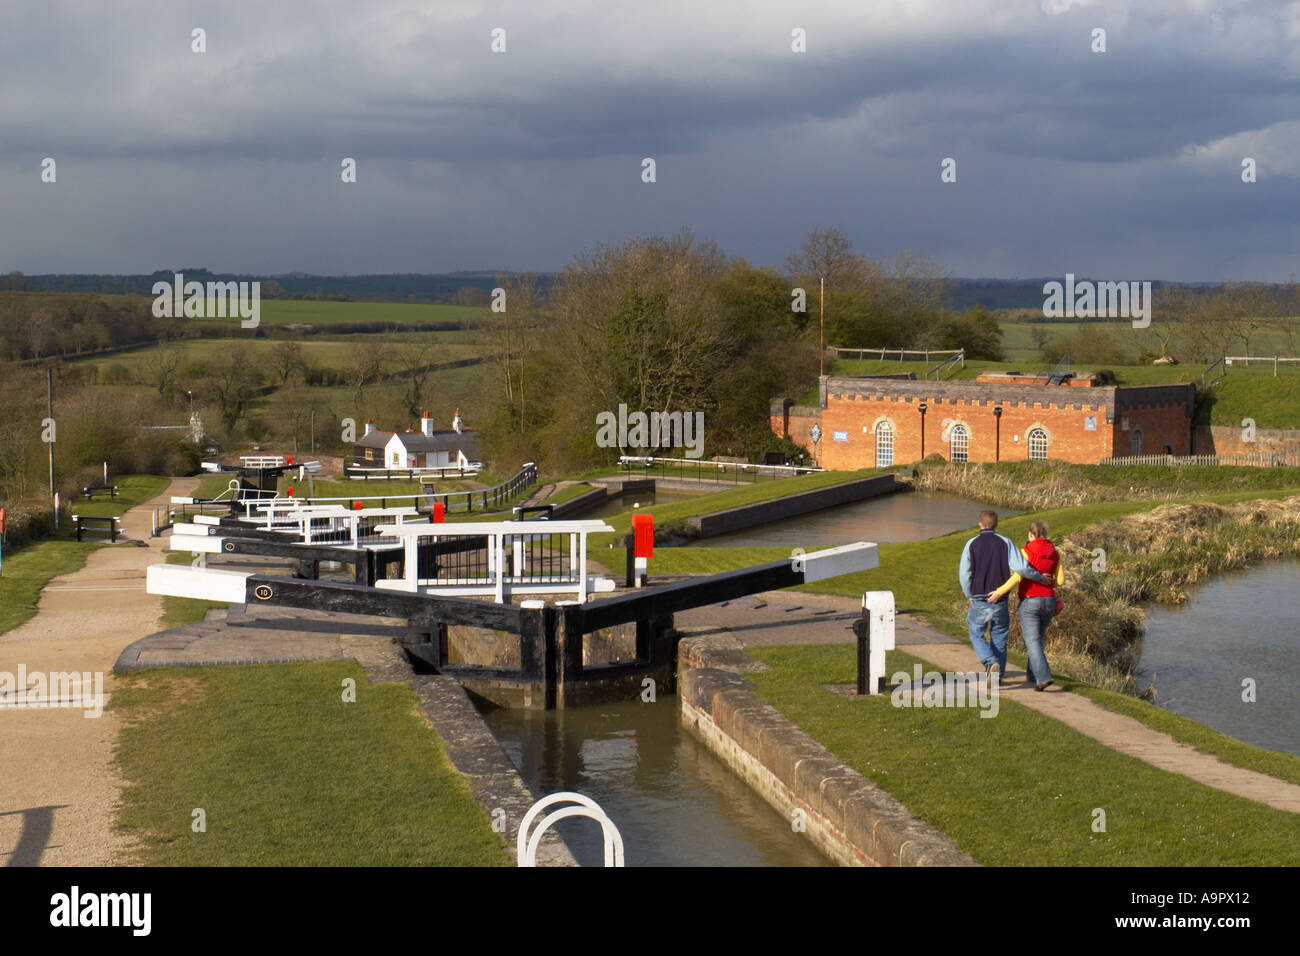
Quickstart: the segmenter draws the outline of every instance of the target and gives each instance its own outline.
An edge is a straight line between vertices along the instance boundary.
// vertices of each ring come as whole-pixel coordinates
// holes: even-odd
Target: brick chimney
[[[421,423],[421,434],[431,437],[434,431],[433,422],[430,412],[427,410],[423,412]]]
[[[452,426],[455,432],[459,434],[462,433],[463,427],[463,421],[460,410],[456,408]]]

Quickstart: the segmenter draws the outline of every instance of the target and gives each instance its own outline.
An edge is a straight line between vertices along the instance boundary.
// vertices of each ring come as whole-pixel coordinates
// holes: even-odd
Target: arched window
[[[1027,441],[1029,460],[1048,460],[1048,438],[1044,429],[1036,428],[1029,432]]]
[[[876,449],[876,467],[886,467],[894,465],[894,428],[888,421],[882,421],[877,425],[875,433]]]
[[[950,462],[967,462],[969,437],[966,426],[959,424],[952,425],[950,436]]]
[[[1143,437],[1142,429],[1136,426],[1132,428],[1130,435],[1130,455],[1136,456],[1141,454],[1142,449]]]

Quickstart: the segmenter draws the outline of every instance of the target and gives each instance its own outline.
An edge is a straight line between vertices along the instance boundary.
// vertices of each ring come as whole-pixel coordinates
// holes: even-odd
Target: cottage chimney
[[[423,414],[421,421],[421,431],[423,435],[431,437],[434,431],[432,418],[430,413],[427,409]]]
[[[365,424],[365,428],[363,436],[367,436],[372,433],[376,430],[376,426],[373,420],[368,420]]]
[[[456,409],[452,427],[457,434],[462,433],[463,425],[463,420],[459,409]]]

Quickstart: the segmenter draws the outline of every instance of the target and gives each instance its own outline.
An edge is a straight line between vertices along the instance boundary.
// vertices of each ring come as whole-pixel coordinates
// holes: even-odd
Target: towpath
[[[1066,692],[1055,686],[1039,693],[1026,683],[1024,671],[1012,665],[999,688],[1002,696],[1062,722],[1082,734],[1158,768],[1183,775],[1205,785],[1287,811],[1300,812],[1300,786],[1248,769],[1234,766],[1161,733],[1131,717],[1106,710],[1082,695]],[[856,640],[850,628],[860,613],[860,602],[851,599],[787,591],[764,594],[680,613],[676,621],[681,627],[728,630],[749,646],[844,643]],[[947,672],[967,673],[981,669],[969,643],[954,640],[909,615],[899,614],[896,619],[896,647]]]
[[[121,783],[111,770],[118,723],[110,712],[88,718],[95,708],[0,708],[0,860],[5,865],[110,865],[120,862],[129,845],[110,826]],[[145,593],[145,568],[163,560],[164,538],[150,538],[152,507],[166,503],[172,495],[191,494],[198,479],[177,479],[156,499],[126,511],[120,525],[129,542],[93,550],[80,570],[53,579],[42,592],[36,615],[19,627],[0,636],[0,671],[17,674],[21,665],[28,674],[72,671],[102,675],[104,696],[112,695],[112,666],[124,645],[158,628],[162,601]]]

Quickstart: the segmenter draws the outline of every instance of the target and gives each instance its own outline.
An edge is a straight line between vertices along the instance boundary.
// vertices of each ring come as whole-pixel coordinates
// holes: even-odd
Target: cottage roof
[[[468,460],[476,460],[478,456],[478,437],[475,431],[468,429],[458,433],[453,430],[435,432],[431,435],[426,435],[421,432],[396,433],[407,452],[462,451]],[[356,444],[361,447],[385,448],[394,435],[394,432],[383,432],[377,430],[358,439]]]

